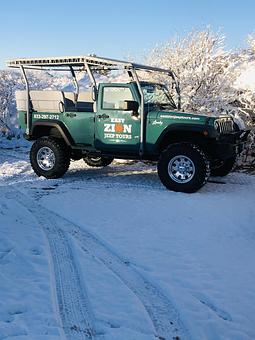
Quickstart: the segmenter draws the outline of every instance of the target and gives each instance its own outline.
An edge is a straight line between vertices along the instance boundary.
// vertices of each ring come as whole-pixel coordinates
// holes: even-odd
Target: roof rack
[[[7,67],[17,68],[21,66],[26,68],[31,67],[31,68],[36,67],[46,68],[49,67],[62,67],[66,66],[79,67],[83,67],[85,63],[92,67],[94,69],[98,69],[113,70],[119,67],[123,67],[125,69],[131,69],[140,70],[151,71],[169,74],[173,74],[169,69],[165,69],[144,65],[139,64],[131,62],[99,57],[90,55],[88,56],[76,56],[56,57],[34,58],[24,58],[7,61]]]

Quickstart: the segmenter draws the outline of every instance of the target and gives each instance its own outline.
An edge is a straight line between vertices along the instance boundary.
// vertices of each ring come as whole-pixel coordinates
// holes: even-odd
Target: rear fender
[[[31,134],[31,135],[26,138],[30,140],[35,140],[43,136],[47,136],[54,135],[50,132],[53,130],[57,131],[57,137],[62,137],[65,142],[68,146],[71,146],[75,144],[75,143],[67,128],[66,127],[63,122],[57,121],[53,121],[49,122],[36,122],[32,125]]]

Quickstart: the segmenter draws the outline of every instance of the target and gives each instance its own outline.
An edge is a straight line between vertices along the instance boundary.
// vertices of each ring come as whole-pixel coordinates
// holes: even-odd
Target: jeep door
[[[94,112],[85,112],[85,110],[82,112],[74,111],[68,111],[63,113],[63,120],[68,129],[76,144],[81,144],[85,146],[92,146],[94,141]]]
[[[109,152],[134,153],[138,153],[139,149],[140,131],[140,120],[134,115],[132,111],[124,111],[124,102],[128,100],[137,101],[136,94],[133,89],[129,84],[101,84],[99,88],[98,105],[97,112],[95,118],[95,147],[100,150]]]

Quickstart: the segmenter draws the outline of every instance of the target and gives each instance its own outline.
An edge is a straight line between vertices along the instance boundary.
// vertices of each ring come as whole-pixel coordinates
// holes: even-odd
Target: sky
[[[141,62],[151,48],[158,44],[166,42],[172,37],[179,35],[183,36],[193,29],[204,29],[209,25],[216,32],[220,29],[226,36],[226,49],[234,49],[246,46],[246,39],[248,34],[255,33],[255,1],[249,0],[235,1],[225,0],[182,0],[170,1],[164,0],[104,0],[90,1],[82,0],[45,0],[41,1],[37,0],[0,0],[0,68],[5,68],[5,60],[21,57],[32,57],[77,55],[94,53],[99,56],[126,59],[130,56],[137,62]]]

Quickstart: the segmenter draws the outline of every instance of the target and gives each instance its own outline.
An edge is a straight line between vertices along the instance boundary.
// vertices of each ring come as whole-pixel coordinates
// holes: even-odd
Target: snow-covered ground
[[[164,339],[241,339],[255,339],[255,265],[255,211],[254,207],[255,177],[239,173],[233,173],[223,179],[211,178],[210,182],[197,193],[191,195],[167,191],[160,183],[154,166],[131,162],[127,164],[116,162],[104,169],[89,168],[81,161],[73,162],[68,173],[60,180],[45,180],[34,175],[28,161],[28,146],[15,149],[0,149],[0,339],[36,340],[77,339],[137,340]]]

